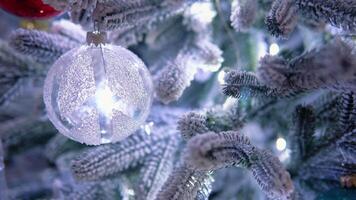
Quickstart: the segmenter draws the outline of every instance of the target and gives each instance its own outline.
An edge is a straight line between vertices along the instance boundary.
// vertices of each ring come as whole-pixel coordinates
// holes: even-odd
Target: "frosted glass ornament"
[[[119,46],[101,43],[100,38],[89,34],[89,44],[74,49],[61,56],[54,64],[47,74],[44,87],[44,99],[49,119],[62,134],[76,141],[91,145],[97,145],[105,143],[116,142],[124,139],[140,127],[144,122],[148,114],[152,100],[153,87],[151,77],[145,65],[135,54],[128,50]]]

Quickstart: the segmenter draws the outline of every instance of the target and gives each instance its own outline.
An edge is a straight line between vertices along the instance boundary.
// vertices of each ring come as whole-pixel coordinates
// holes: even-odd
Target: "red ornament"
[[[43,19],[53,17],[60,14],[62,12],[56,10],[52,7],[48,5],[43,3],[42,0],[0,0],[0,8],[1,8],[10,13],[17,16],[26,18],[39,19]]]

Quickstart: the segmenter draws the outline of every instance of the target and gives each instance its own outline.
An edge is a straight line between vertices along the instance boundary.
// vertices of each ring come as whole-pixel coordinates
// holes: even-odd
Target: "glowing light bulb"
[[[218,82],[221,84],[225,84],[225,82],[224,78],[226,74],[227,73],[223,70],[222,70],[218,73],[218,77],[216,78],[218,78]]]
[[[192,14],[192,16],[196,18],[201,22],[206,23],[206,24],[211,23],[216,14],[216,13],[212,8],[212,6],[210,2],[199,2],[192,4],[192,6],[190,8],[190,14]]]
[[[286,149],[287,144],[285,139],[280,137],[280,139],[279,137],[276,141],[276,146],[277,150],[282,151]]]
[[[280,50],[279,45],[276,43],[272,43],[269,48],[269,54],[273,56],[278,54]]]

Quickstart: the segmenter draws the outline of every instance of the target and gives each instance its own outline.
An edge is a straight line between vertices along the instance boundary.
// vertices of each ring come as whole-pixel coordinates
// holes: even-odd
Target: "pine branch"
[[[251,145],[248,139],[236,132],[230,131],[231,132],[212,133],[208,133],[194,137],[188,142],[186,151],[184,155],[184,159],[187,163],[187,167],[198,170],[216,170],[224,167],[233,166],[241,166],[249,169],[253,174],[258,183],[269,198],[276,199],[287,199],[292,195],[294,188],[288,172],[283,167],[278,159],[267,152],[256,149],[253,145]]]
[[[355,163],[345,162],[341,156],[337,151],[328,151],[330,152],[323,154],[325,155],[320,155],[314,158],[310,161],[303,165],[299,170],[299,177],[306,182],[312,185],[313,189],[318,190],[326,190],[330,189],[334,187],[338,184],[340,177],[347,175],[352,174],[356,172],[355,167]],[[318,186],[318,182],[315,180],[318,180],[324,184]]]
[[[231,26],[238,32],[242,31],[243,32],[248,30],[254,22],[256,18],[257,15],[258,3],[256,0],[234,0],[233,3],[230,18],[231,22]]]
[[[38,198],[39,195],[44,198],[50,198],[51,194],[51,189],[52,189],[48,183],[36,182],[30,182],[19,186],[10,188],[7,195],[8,195],[6,199],[14,200],[21,199],[34,199]]]
[[[324,182],[323,186],[314,185],[314,188],[319,189],[327,189],[332,187],[336,185],[339,181],[340,177],[347,175],[356,173],[356,159],[354,158],[356,146],[356,131],[354,130],[350,132],[345,134],[340,138],[332,140],[334,141],[328,146],[318,147],[319,151],[312,157],[305,161],[298,171],[299,177],[303,180],[309,182],[312,184],[314,180],[320,180]]]
[[[71,11],[70,12],[70,16],[71,20],[72,21],[77,24],[79,24],[89,30],[94,28],[93,23],[93,22],[98,20],[94,19],[94,11],[96,10],[98,3],[99,0],[84,1],[82,0],[76,0],[71,2],[69,3],[71,4],[67,5],[67,10]],[[108,4],[109,8],[107,9],[112,9],[109,7],[113,6]],[[97,12],[102,12],[101,10]],[[100,28],[100,30],[104,30],[102,29]]]
[[[7,199],[8,197],[8,190],[7,181],[5,175],[5,162],[4,164],[5,157],[5,153],[3,147],[1,137],[0,140],[0,186],[2,193],[1,191],[0,198],[3,199]]]
[[[58,34],[67,38],[73,41],[81,44],[85,42],[86,38],[86,33],[82,28],[82,27],[76,24],[75,24],[68,20],[60,19],[62,20],[54,21],[51,27],[51,32],[55,34]]]
[[[214,179],[210,174],[211,173],[207,172],[208,177],[204,180],[202,184],[201,183],[199,189],[197,193],[196,200],[208,200],[210,195],[211,194],[213,185]]]
[[[206,124],[207,124],[207,117],[204,115],[193,112],[191,112],[187,114],[181,117],[181,118],[178,122],[178,129],[181,133],[183,138],[186,140],[188,140],[194,136],[198,134],[202,134],[207,132],[210,130],[209,129]]]
[[[182,29],[182,23],[181,25],[182,16],[178,15],[177,16],[173,16],[168,19],[159,19],[149,24],[143,24],[139,26],[135,26],[116,29],[109,33],[110,38],[113,42],[122,46],[129,46],[134,45],[142,41],[146,38],[148,39],[144,40],[151,45],[159,45],[163,42],[159,41],[155,41],[155,38],[151,39],[153,34],[153,37],[162,37],[167,38],[168,36],[171,43],[172,38],[172,34],[180,34],[177,32],[182,32],[186,31]]]
[[[303,160],[307,158],[307,153],[311,150],[311,146],[313,142],[315,130],[315,115],[313,110],[311,106],[297,106],[292,120],[294,124],[293,126],[294,130],[292,131],[291,138],[290,142],[292,151],[291,156],[294,160],[293,165],[298,166]]]
[[[186,68],[190,68],[194,67],[196,68],[200,68],[204,70],[209,70],[209,68],[220,68],[223,61],[222,52],[217,45],[216,45],[209,40],[210,38],[205,35],[196,33],[192,40],[188,40],[187,44],[181,49],[176,59],[186,60]]]
[[[182,61],[175,60],[173,63],[170,63],[156,74],[155,79],[154,77],[155,83],[155,88],[156,94],[160,101],[167,104],[168,103],[177,100],[182,95],[184,91],[190,84],[193,78],[195,73],[188,70],[185,66]]]
[[[63,54],[73,48],[77,47],[79,44],[67,38],[57,34],[52,34],[44,32],[33,30],[18,29],[12,33],[10,40],[10,45],[15,49],[21,53],[27,55],[31,57],[38,62],[44,64],[51,64]]]
[[[177,152],[178,142],[177,138],[173,137],[168,139],[168,141],[164,141],[155,146],[155,149],[144,161],[143,167],[141,168],[139,176],[139,180],[137,195],[137,199],[142,200],[150,200],[155,198],[160,189],[163,185],[167,179],[173,168],[173,163],[176,150]]]
[[[29,85],[32,81],[39,77],[43,75],[43,68],[37,64],[31,59],[16,52],[7,44],[0,41],[0,82],[1,86],[0,91],[0,107],[4,108],[10,103],[17,99],[29,89]]]
[[[197,170],[203,170],[207,171],[212,170],[216,170],[225,167],[234,165],[239,166],[249,167],[252,161],[251,160],[254,155],[255,149],[244,136],[232,131],[229,132],[215,133],[212,132],[201,135],[197,135],[188,141],[187,148],[184,158],[190,168]]]
[[[209,132],[218,132],[230,130],[239,130],[242,126],[242,121],[240,118],[240,114],[231,110],[227,111],[217,108],[216,109],[212,109],[203,114],[192,112],[182,116],[178,122],[178,129],[185,140],[188,140],[196,135],[203,134]]]
[[[356,60],[353,54],[353,47],[339,39],[335,39],[320,49],[306,53],[288,63],[284,60],[277,57],[267,56],[261,60],[261,66],[258,70],[258,76],[263,83],[280,91],[304,91],[325,88],[332,90],[340,91],[355,90],[354,84],[356,71]]]
[[[166,104],[170,102],[178,100],[181,96],[186,88],[190,86],[191,81],[193,80],[198,68],[206,69],[213,68],[219,68],[223,60],[221,55],[222,53],[220,49],[214,44],[209,41],[209,38],[205,37],[201,38],[197,34],[191,33],[187,36],[185,36],[183,47],[180,49],[173,62],[169,63],[160,70],[155,76],[156,89],[156,94],[159,100]]]
[[[1,133],[1,139],[2,137],[4,147],[11,150],[11,152],[15,153],[22,152],[30,148],[40,144],[43,144],[56,133],[56,130],[49,121],[41,119],[39,116],[35,116],[31,115],[31,119],[30,117],[19,118],[21,119],[10,120],[5,123],[3,121],[0,127]]]
[[[29,58],[25,56],[21,56],[20,54],[14,51],[14,49],[9,46],[8,43],[3,42],[5,41],[0,41],[0,63],[6,67],[13,68],[20,71],[29,71],[32,69],[33,69],[34,62]]]
[[[97,10],[99,11],[94,17],[98,22],[102,29],[106,29],[111,30],[121,28],[131,27],[135,26],[139,26],[143,24],[150,24],[159,19],[166,19],[171,16],[175,14],[183,7],[187,4],[194,2],[193,0],[181,0],[175,1],[171,0],[149,1],[151,0],[130,1],[120,0],[113,3],[100,4],[99,2]]]
[[[351,93],[343,93],[340,95],[341,97],[339,100],[338,109],[338,113],[339,117],[338,118],[338,122],[339,130],[342,131],[349,131],[350,129],[355,128],[355,122],[353,117],[353,113],[355,109],[356,111],[356,105],[354,105],[355,100],[356,96],[353,92],[349,92]]]
[[[164,105],[160,104],[155,104],[151,106],[151,111],[146,121],[149,122],[155,122],[153,123],[157,126],[175,126],[177,122],[177,119],[184,114],[187,110],[187,109],[179,107],[168,107]]]
[[[1,94],[0,99],[0,106],[5,106],[12,102],[24,93],[27,88],[29,81],[28,83],[28,79],[19,78],[21,79],[17,79],[15,82],[5,93]]]
[[[77,200],[114,200],[118,199],[119,196],[120,198],[120,190],[118,189],[120,182],[116,179],[112,180],[106,180],[95,182],[87,182],[79,184],[68,194],[65,195],[64,199]]]
[[[60,156],[65,153],[72,151],[75,151],[85,147],[86,146],[76,142],[60,134],[58,134],[54,137],[50,139],[46,145],[45,150],[45,154],[47,158],[48,159],[53,162]]]
[[[165,184],[158,194],[156,200],[194,200],[196,199],[201,188],[205,187],[205,184],[210,184],[212,178],[205,172],[198,172],[188,168],[183,165],[174,169],[172,174],[170,175]]]
[[[257,76],[261,82],[273,88],[280,88],[287,80],[287,78],[285,74],[289,73],[290,70],[288,68],[288,62],[284,59],[278,56],[273,56],[267,55],[260,59],[260,66],[257,70]]]
[[[278,100],[278,99],[273,98],[275,99],[268,99],[267,101],[259,102],[257,106],[250,112],[245,115],[242,119],[242,121],[245,121],[249,119],[255,119],[259,117],[264,116],[267,114],[277,106],[279,101]]]
[[[27,76],[27,74],[20,71],[18,68],[6,66],[0,66],[0,84],[1,84],[3,88],[2,89],[7,86],[11,86],[19,79],[23,77]]]
[[[104,0],[84,1],[78,0],[67,2],[56,0],[52,1],[46,0],[45,2],[58,9],[59,10],[70,10],[71,19],[76,23],[80,23],[82,26],[91,27],[93,21],[97,21],[99,30],[127,29],[136,26],[141,26],[145,24],[149,26],[157,21],[165,19],[178,13],[183,7],[197,1],[195,0],[180,0],[176,1],[172,0],[161,0],[157,1],[147,0],[137,0],[133,1],[119,0]]]
[[[347,133],[338,141],[337,142],[337,149],[341,154],[344,160],[351,161],[355,166],[356,164],[356,156],[355,158],[356,152],[356,130],[354,130]]]
[[[328,121],[330,122],[334,122],[338,117],[337,105],[339,101],[339,96],[333,92],[326,92],[328,93],[324,94],[313,102],[312,104],[315,111],[315,115],[317,118],[317,123],[324,123]]]
[[[154,151],[154,144],[170,136],[171,135],[162,133],[149,135],[144,132],[139,132],[118,143],[98,146],[90,149],[79,155],[72,163],[72,170],[74,174],[77,179],[88,180],[97,180],[110,177],[110,176],[121,172],[130,168],[134,167],[143,162],[144,158],[149,154]]]
[[[297,195],[295,190],[294,192],[294,186],[288,171],[285,170],[282,164],[279,159],[268,152],[260,149],[256,155],[256,159],[251,166],[250,170],[257,182],[268,198],[273,199],[280,200],[293,199]]]
[[[333,25],[341,28],[345,31],[356,32],[356,2],[352,0],[296,0],[295,2],[296,4],[302,12],[316,19],[320,19]]]
[[[207,121],[207,125],[210,131],[216,132],[216,133],[224,131],[235,130],[239,130],[243,127],[243,122],[241,118],[241,114],[239,110],[237,109],[233,109],[225,110],[221,107],[217,107],[211,109],[206,112]]]
[[[274,97],[278,95],[277,91],[270,88],[262,84],[254,74],[250,72],[246,72],[230,71],[225,77],[225,83],[223,86],[223,91],[225,95],[230,96],[235,98],[258,97],[263,97],[270,96]]]
[[[297,8],[294,1],[292,0],[275,0],[272,5],[272,7],[268,15],[265,20],[268,29],[271,34],[277,37],[281,36],[284,37],[288,36],[295,28],[297,24],[298,20],[297,12]]]

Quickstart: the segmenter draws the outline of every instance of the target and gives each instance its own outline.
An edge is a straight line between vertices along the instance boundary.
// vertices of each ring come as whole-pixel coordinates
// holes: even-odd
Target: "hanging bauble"
[[[62,12],[56,10],[52,7],[46,4],[44,4],[42,0],[0,0],[0,8],[1,8],[10,13],[17,16],[27,18],[44,19],[53,17],[58,15]]]
[[[94,145],[119,141],[127,137],[141,126],[144,122],[149,112],[152,99],[153,88],[150,74],[145,65],[134,53],[122,47],[103,43],[106,37],[106,33],[87,33],[87,38],[88,44],[74,49],[61,56],[54,64],[49,71],[45,81],[44,90],[44,99],[49,119],[59,131],[59,132],[72,139],[79,142]]]

